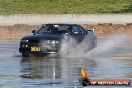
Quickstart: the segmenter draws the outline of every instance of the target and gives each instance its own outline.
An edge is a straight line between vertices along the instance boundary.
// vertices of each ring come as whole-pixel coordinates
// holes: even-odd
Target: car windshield
[[[48,25],[43,25],[36,33],[42,34],[45,33],[53,33],[57,34],[68,33],[66,34],[70,33],[70,25],[66,25],[62,24],[58,25],[60,24],[46,24]]]

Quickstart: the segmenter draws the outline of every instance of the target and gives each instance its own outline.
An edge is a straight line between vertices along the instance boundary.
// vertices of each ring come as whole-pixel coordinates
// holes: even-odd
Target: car
[[[90,39],[92,41],[90,41],[92,45],[92,48],[96,47],[97,40],[95,31],[93,30],[88,30],[82,27],[81,25],[77,24],[60,24],[54,23],[56,24],[51,23],[53,24],[49,23],[51,24],[42,24],[42,26],[37,30],[33,30],[32,33],[34,34],[26,36],[21,39],[20,43],[19,52],[22,53],[22,56],[27,57],[33,54],[35,55],[39,54],[46,55],[46,54],[59,53],[59,52],[61,48],[62,42],[65,38],[64,36],[67,36],[69,39],[72,38],[76,41],[77,41],[77,44],[80,44],[86,37],[86,36],[90,35],[91,36]]]

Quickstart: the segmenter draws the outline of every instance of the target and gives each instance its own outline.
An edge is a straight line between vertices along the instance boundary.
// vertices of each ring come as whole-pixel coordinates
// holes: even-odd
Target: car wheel
[[[25,57],[29,57],[29,53],[22,53],[22,56]]]

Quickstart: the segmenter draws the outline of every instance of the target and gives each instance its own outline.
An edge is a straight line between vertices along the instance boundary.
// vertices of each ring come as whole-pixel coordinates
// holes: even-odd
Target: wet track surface
[[[116,47],[112,50],[104,54],[104,52],[99,55],[94,55],[82,57],[58,57],[52,56],[40,57],[36,57],[30,56],[32,57],[26,58],[22,57],[18,50],[19,45],[19,41],[0,41],[0,88],[49,88],[53,87],[58,88],[81,88],[80,84],[78,82],[78,77],[80,76],[82,67],[85,67],[86,70],[88,70],[90,78],[93,79],[128,79],[132,80],[132,51],[131,40],[130,38],[129,44],[122,48],[123,47]],[[110,86],[104,87],[106,86],[91,86],[87,88],[114,88],[114,87]],[[126,86],[122,87],[120,86],[116,86],[115,88],[131,88],[132,86]]]

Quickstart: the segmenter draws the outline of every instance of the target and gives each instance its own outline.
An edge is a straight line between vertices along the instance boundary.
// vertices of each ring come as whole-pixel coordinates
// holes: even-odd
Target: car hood
[[[36,40],[40,40],[44,39],[51,40],[62,40],[60,39],[64,38],[64,36],[59,34],[36,34],[32,35],[29,35],[22,38],[23,41],[24,39],[27,40],[32,40],[30,39]]]

